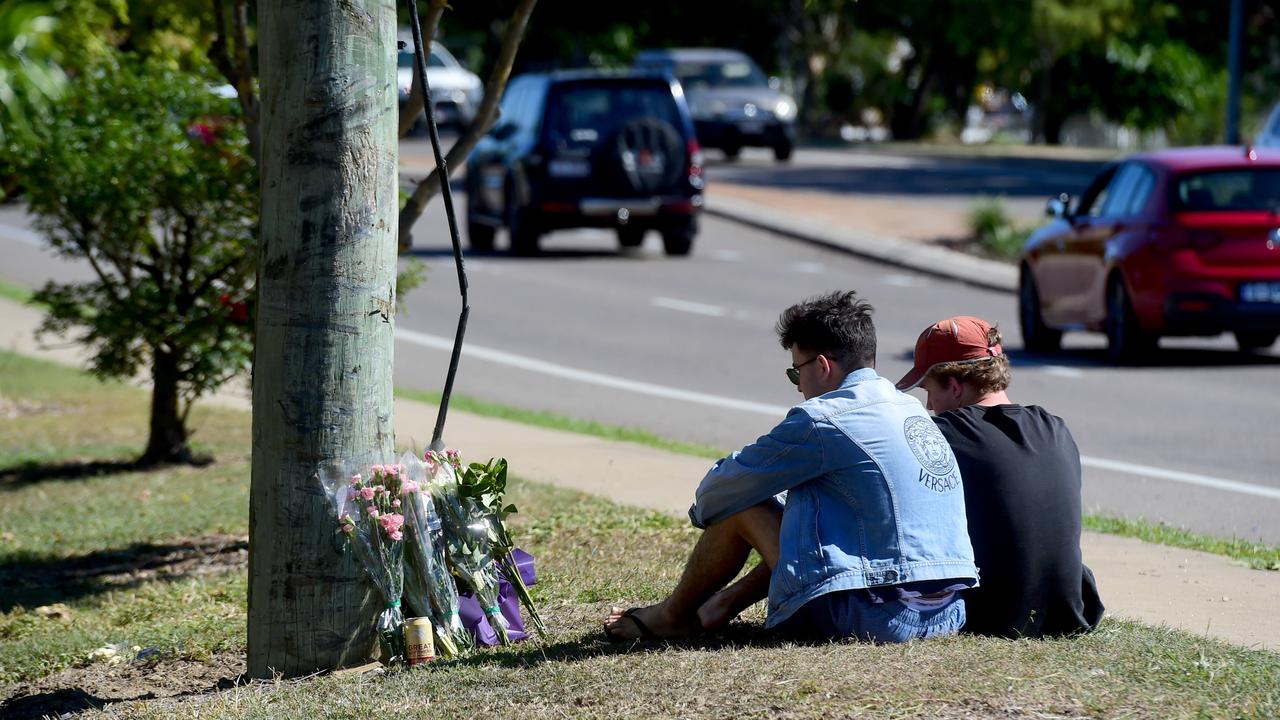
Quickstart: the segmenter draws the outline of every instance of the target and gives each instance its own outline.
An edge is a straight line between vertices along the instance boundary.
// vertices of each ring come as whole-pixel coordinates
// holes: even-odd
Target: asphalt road
[[[619,253],[612,234],[599,231],[563,232],[545,238],[542,257],[479,256],[469,259],[472,316],[455,392],[516,407],[545,410],[733,449],[767,431],[800,396],[783,376],[790,357],[778,345],[772,328],[780,311],[798,299],[829,289],[855,288],[876,305],[880,372],[894,380],[906,371],[915,337],[924,326],[948,314],[977,314],[1004,327],[1015,370],[1011,397],[1021,403],[1042,405],[1067,419],[1086,459],[1085,498],[1088,510],[1165,521],[1204,533],[1280,543],[1280,445],[1275,441],[1280,393],[1280,353],[1241,357],[1228,338],[1169,341],[1153,365],[1136,368],[1107,367],[1100,338],[1068,336],[1065,353],[1051,357],[1028,355],[1020,351],[1013,297],[867,263],[707,217],[691,258],[667,259],[653,235],[639,252]],[[397,318],[396,382],[402,386],[436,391],[442,386],[459,303],[442,208],[437,198],[416,230],[415,255],[428,264],[428,281],[407,298]],[[17,210],[0,207],[0,280],[32,287],[55,275],[70,279],[84,272],[50,258]],[[407,429],[424,445],[432,428]]]

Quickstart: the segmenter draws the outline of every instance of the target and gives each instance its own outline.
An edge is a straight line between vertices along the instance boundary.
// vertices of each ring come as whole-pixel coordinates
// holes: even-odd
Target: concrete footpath
[[[1280,572],[1256,571],[1220,556],[1150,544],[1110,535],[1086,533],[1083,540],[1084,561],[1094,570],[1108,614],[1159,625],[1166,625],[1249,647],[1280,651],[1280,615],[1274,611],[1280,594]],[[594,493],[625,504],[683,515],[710,461],[631,444],[451,411],[444,439],[473,460],[499,456],[508,458],[513,473],[521,478]],[[0,298],[0,348],[82,367],[84,357],[76,346],[45,347],[33,337],[41,316],[39,310]],[[436,406],[399,399],[394,407],[398,442],[403,446],[426,445],[435,422]],[[248,410],[250,402],[244,388],[233,388],[207,400]]]

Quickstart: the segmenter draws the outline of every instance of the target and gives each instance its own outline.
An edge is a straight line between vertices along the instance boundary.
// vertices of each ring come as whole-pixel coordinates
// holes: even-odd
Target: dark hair
[[[966,361],[940,363],[931,368],[927,375],[945,383],[947,378],[954,377],[959,383],[971,385],[984,395],[999,392],[1007,389],[1011,379],[1011,366],[1007,355],[1002,352],[998,356]],[[1002,344],[1002,336],[997,327],[993,327],[988,330],[987,345],[993,347]]]
[[[838,363],[845,371],[874,366],[876,351],[876,337],[872,317],[873,307],[866,301],[858,298],[855,291],[837,291],[808,299],[790,307],[781,314],[776,328],[782,347],[789,350],[794,346],[822,353]]]

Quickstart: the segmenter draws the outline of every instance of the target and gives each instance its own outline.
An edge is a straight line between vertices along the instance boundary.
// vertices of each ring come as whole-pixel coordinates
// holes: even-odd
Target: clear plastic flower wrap
[[[457,587],[448,569],[442,525],[428,490],[430,479],[427,467],[415,454],[407,452],[400,458],[406,474],[402,487],[406,520],[405,599],[411,608],[420,615],[429,617],[435,627],[437,650],[442,657],[454,657],[473,645],[472,636],[464,627],[460,617]]]
[[[432,498],[442,523],[448,559],[453,573],[463,587],[474,592],[481,605],[487,619],[502,645],[509,645],[508,624],[500,609],[497,568],[490,540],[492,530],[488,522],[469,499],[460,495],[453,467],[456,456],[449,458],[429,451],[425,462],[433,478],[429,485]],[[437,471],[438,466],[451,466],[449,471]]]
[[[362,463],[344,460],[327,463],[320,468],[317,474],[348,547],[355,556],[382,597],[385,605],[376,620],[376,630],[386,664],[402,664],[406,655],[403,632],[404,618],[400,607],[403,588],[403,558],[404,554],[403,529],[404,517],[401,511],[401,468],[397,465],[375,464],[364,471]]]

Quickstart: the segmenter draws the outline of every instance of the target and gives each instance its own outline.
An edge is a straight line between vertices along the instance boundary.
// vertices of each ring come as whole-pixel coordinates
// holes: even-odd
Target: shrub
[[[1009,217],[1002,201],[998,198],[986,198],[975,203],[970,213],[970,229],[972,236],[982,248],[999,257],[1006,258],[1017,257],[1030,234],[1030,230],[1017,227]]]
[[[202,78],[157,65],[143,64],[127,58],[78,75],[36,135],[36,149],[43,161],[32,164],[22,173],[36,227],[58,254],[89,263],[96,277],[89,282],[49,282],[34,298],[48,307],[43,332],[82,331],[77,340],[92,349],[91,370],[103,377],[130,377],[147,368],[153,382],[150,437],[142,462],[191,461],[186,420],[191,402],[249,366],[252,351],[250,300],[253,290],[257,207],[257,174],[234,102],[214,96]]]

